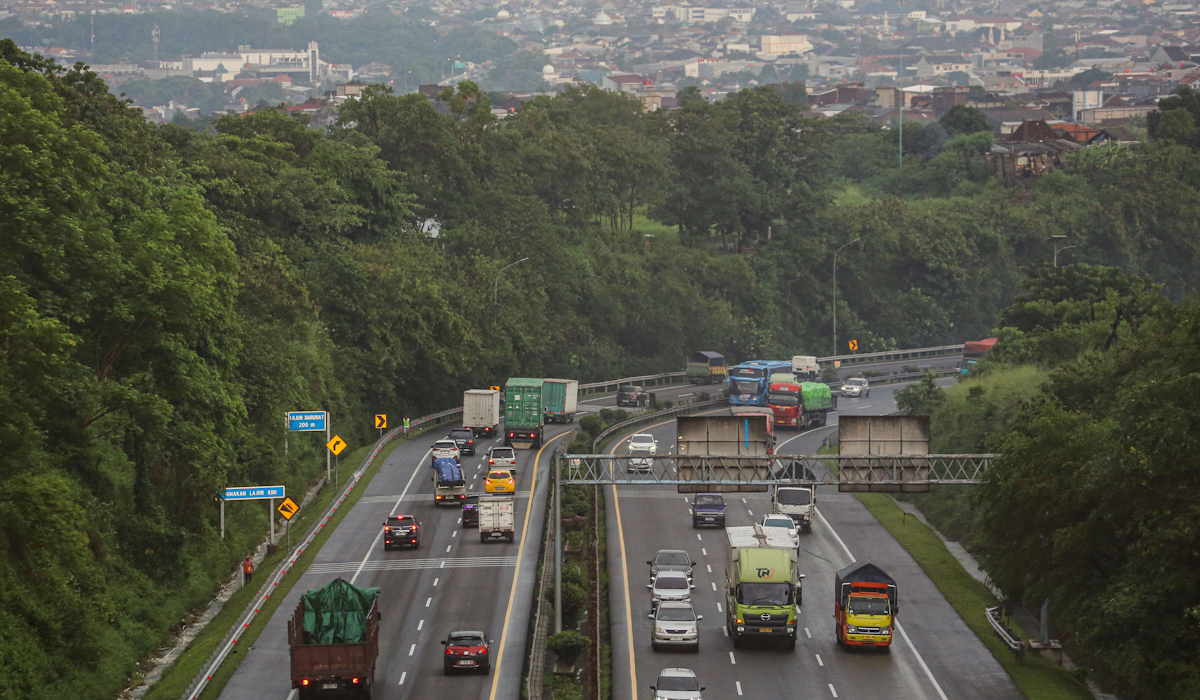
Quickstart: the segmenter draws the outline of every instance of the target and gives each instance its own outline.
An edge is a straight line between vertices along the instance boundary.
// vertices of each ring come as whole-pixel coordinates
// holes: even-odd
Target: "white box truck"
[[[463,427],[471,429],[475,436],[494,437],[498,432],[501,413],[500,406],[501,392],[496,390],[469,390],[464,393]]]
[[[801,381],[809,381],[814,382],[819,380],[820,376],[820,366],[815,356],[793,356],[792,361],[792,373]]]
[[[513,496],[487,495],[480,495],[478,501],[478,521],[479,533],[481,542],[486,542],[493,539],[506,539],[510,542],[514,542],[515,534],[515,500]]]

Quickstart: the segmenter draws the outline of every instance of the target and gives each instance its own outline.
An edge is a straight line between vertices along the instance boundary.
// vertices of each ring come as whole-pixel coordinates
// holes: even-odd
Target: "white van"
[[[801,381],[817,381],[820,376],[820,368],[816,356],[794,356],[791,361],[792,365],[792,373]]]

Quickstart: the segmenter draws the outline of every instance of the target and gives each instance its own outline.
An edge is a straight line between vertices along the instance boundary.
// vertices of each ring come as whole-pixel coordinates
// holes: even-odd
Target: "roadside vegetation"
[[[498,122],[484,93],[468,81],[432,101],[375,87],[342,108],[340,125],[321,132],[278,109],[221,118],[205,129],[149,125],[90,72],[63,69],[0,39],[0,253],[0,668],[0,697],[111,699],[136,676],[138,663],[171,639],[171,629],[212,598],[227,573],[267,528],[265,508],[232,508],[221,540],[216,495],[225,486],[280,483],[301,494],[324,473],[324,447],[317,435],[287,434],[281,420],[288,410],[328,410],[334,430],[355,449],[374,440],[372,415],[418,416],[456,405],[464,389],[500,384],[509,376],[565,376],[585,381],[677,370],[688,352],[714,348],[733,361],[825,348],[832,329],[830,273],[834,250],[859,237],[839,258],[838,325],[862,352],[984,338],[995,325],[1023,329],[1001,337],[1010,362],[1057,362],[1091,381],[1107,371],[1116,394],[1070,385],[1071,372],[1051,367],[1066,429],[1079,428],[1086,450],[1135,447],[1127,435],[1092,438],[1106,427],[1144,424],[1133,414],[1115,414],[1125,370],[1160,371],[1127,357],[1128,366],[1065,365],[1087,349],[1109,359],[1133,352],[1133,336],[1156,333],[1148,350],[1171,388],[1191,375],[1151,350],[1175,337],[1144,305],[1162,313],[1200,281],[1198,165],[1184,117],[1156,124],[1139,150],[1088,149],[1060,171],[1010,190],[985,177],[986,137],[961,118],[898,134],[850,116],[818,121],[790,94],[759,86],[712,105],[684,90],[678,110],[647,113],[629,97],[584,87],[537,99]],[[1116,340],[1070,316],[1047,344],[1036,321],[997,319],[1024,278],[1048,264],[1059,233],[1080,246],[1059,257],[1153,275],[1161,290],[1116,307],[1094,304],[1098,322],[1119,327]],[[1176,668],[1137,660],[1138,644],[1174,644],[1161,658],[1191,669],[1178,650],[1199,647],[1173,635],[1144,641],[1120,628],[1093,642],[1136,687],[1163,687]],[[1073,597],[1090,587],[1003,559],[1001,542],[989,540],[1005,583],[1063,597],[1063,624],[1134,624],[1124,613],[1097,618]],[[1157,546],[1188,551],[1181,539],[1139,541],[1124,530],[1113,540],[1149,558]],[[835,206],[834,176],[864,192],[862,203]],[[1103,557],[1105,581],[1131,583],[1107,565],[1135,568],[1123,554]],[[1147,431],[1177,429],[1192,414],[1162,415]],[[1071,565],[1041,550],[1025,553],[1027,565]],[[1006,483],[996,482],[996,503],[1024,505]],[[1149,504],[1134,497],[1115,507],[1124,516]],[[1166,107],[1191,115],[1196,101],[1179,99]],[[647,221],[677,232],[645,238]],[[1154,558],[1168,584],[1178,571]],[[1138,455],[1157,455],[1162,446],[1138,444]],[[1030,524],[1058,526],[1031,512]],[[1171,634],[1196,634],[1189,622]],[[902,145],[903,170],[891,160]]]

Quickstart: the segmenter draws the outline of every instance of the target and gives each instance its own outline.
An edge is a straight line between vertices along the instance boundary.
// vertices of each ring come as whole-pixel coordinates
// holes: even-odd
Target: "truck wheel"
[[[481,532],[480,535],[480,541],[485,543],[488,539],[486,535],[485,534]]]
[[[515,540],[515,533],[510,533],[508,536],[508,541],[512,544]]]

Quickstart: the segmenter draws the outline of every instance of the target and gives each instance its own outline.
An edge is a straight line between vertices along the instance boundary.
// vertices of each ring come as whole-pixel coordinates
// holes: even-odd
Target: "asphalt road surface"
[[[221,700],[294,700],[285,626],[305,590],[322,586],[339,576],[361,587],[380,587],[381,624],[374,697],[386,700],[440,698],[519,699],[538,550],[543,534],[550,459],[556,438],[574,426],[547,426],[545,450],[518,450],[516,542],[480,542],[476,529],[462,529],[460,506],[434,506],[430,445],[458,424],[445,424],[403,443],[392,451],[361,497],[316,556],[315,561],[293,587],[222,692]],[[443,676],[441,641],[450,630],[483,629],[493,640],[491,674]],[[420,549],[383,551],[382,524],[392,514],[415,515],[419,521]],[[469,491],[483,491],[485,449],[503,442],[499,438],[477,440],[477,454],[461,458]],[[660,398],[676,400],[697,391],[691,386],[654,388]],[[615,396],[589,397],[581,406],[581,414],[614,404]],[[238,649],[228,662],[237,660]]]
[[[722,589],[727,544],[722,529],[693,529],[687,500],[672,487],[605,487],[608,528],[614,698],[620,700],[654,697],[649,689],[662,667],[692,667],[700,676],[706,700],[747,696],[762,698],[827,698],[941,700],[968,698],[1018,700],[1024,696],[911,558],[851,494],[839,494],[834,487],[822,487],[818,495],[819,517],[811,533],[801,535],[800,568],[806,575],[796,650],[750,644],[736,650],[726,634]],[[860,558],[869,558],[897,579],[900,593],[899,629],[890,651],[843,650],[835,643],[833,619],[833,577],[837,570]],[[693,604],[702,616],[700,652],[651,650],[650,637],[649,561],[658,549],[685,549],[695,562]],[[726,494],[728,526],[744,526],[759,521],[771,508],[767,493]],[[868,398],[839,400],[840,415],[883,415],[895,410],[893,394],[898,386],[876,386]],[[814,455],[826,436],[837,429],[833,415],[829,426],[793,435],[780,434],[778,452]],[[661,455],[674,452],[674,420],[636,431],[655,434]],[[623,441],[610,448],[620,454],[628,450]]]

